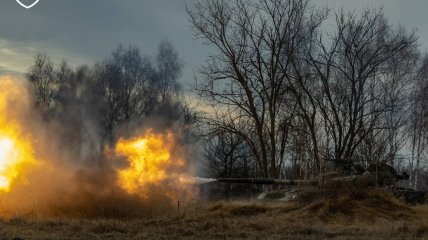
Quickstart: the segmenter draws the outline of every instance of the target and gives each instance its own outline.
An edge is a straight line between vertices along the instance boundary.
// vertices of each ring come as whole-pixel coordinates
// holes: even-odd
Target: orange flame
[[[33,155],[32,147],[29,141],[23,133],[24,131],[21,126],[16,107],[25,108],[28,102],[25,96],[28,96],[23,87],[15,81],[9,78],[0,78],[0,85],[1,89],[7,89],[7,91],[2,91],[0,94],[0,190],[4,192],[9,192],[13,183],[20,177],[23,177],[22,174],[23,169],[30,164],[35,162]]]
[[[178,188],[183,187],[183,181],[180,181],[183,177],[186,165],[185,159],[181,156],[182,152],[176,142],[176,138],[173,133],[169,132],[164,134],[156,133],[151,129],[148,129],[143,136],[130,139],[120,139],[115,148],[116,155],[126,158],[129,166],[118,171],[118,185],[130,194],[137,194],[147,198],[148,196],[148,189],[152,186],[158,186],[168,184],[174,184]]]

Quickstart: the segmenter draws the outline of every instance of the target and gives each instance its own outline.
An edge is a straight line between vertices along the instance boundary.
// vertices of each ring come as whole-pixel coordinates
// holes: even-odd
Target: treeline
[[[212,47],[214,53],[200,69],[200,77],[196,85],[196,91],[212,109],[201,116],[199,120],[202,136],[206,137],[206,154],[215,176],[230,177],[240,176],[303,179],[328,172],[343,164],[357,164],[366,168],[372,164],[387,164],[410,171],[412,187],[417,188],[426,165],[428,132],[428,57],[420,52],[415,32],[389,23],[381,9],[366,9],[359,13],[343,10],[335,12],[325,7],[320,7],[310,0],[260,0],[256,1],[224,0],[205,1],[201,0],[188,7],[187,11],[196,37]]]

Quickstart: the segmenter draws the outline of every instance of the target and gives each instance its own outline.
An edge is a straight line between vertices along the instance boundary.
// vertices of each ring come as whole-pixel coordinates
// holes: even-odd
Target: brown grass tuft
[[[352,222],[361,220],[365,221],[374,222],[380,219],[393,220],[401,220],[415,217],[414,210],[399,200],[391,193],[385,189],[377,188],[366,188],[350,183],[335,183],[337,184],[327,186],[318,191],[308,191],[301,194],[300,199],[302,206],[298,214],[309,217],[316,217],[325,222],[339,221]]]
[[[247,206],[243,206],[234,208],[229,211],[231,215],[236,216],[252,216],[260,214],[266,213],[267,209],[266,207],[255,205],[251,205]]]

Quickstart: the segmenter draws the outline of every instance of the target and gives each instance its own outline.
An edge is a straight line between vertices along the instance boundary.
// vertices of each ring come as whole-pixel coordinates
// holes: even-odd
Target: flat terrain
[[[332,201],[318,201],[306,204],[298,203],[274,203],[241,201],[206,203],[202,206],[194,206],[193,209],[179,215],[154,218],[143,217],[139,219],[130,220],[53,218],[37,219],[25,217],[20,217],[0,220],[0,239],[147,239],[428,239],[428,206],[407,206],[396,200],[385,199],[381,196],[374,195],[369,198],[360,200],[353,200],[346,197],[336,199]]]

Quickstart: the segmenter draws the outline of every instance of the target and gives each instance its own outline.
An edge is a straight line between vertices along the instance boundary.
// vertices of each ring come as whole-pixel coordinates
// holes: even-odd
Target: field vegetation
[[[372,189],[357,193],[352,191],[333,196],[328,196],[328,192],[321,193],[315,198],[309,200],[297,202],[264,202],[249,200],[220,201],[201,204],[194,203],[187,205],[178,212],[159,217],[146,216],[132,219],[110,218],[81,218],[57,217],[41,218],[29,215],[18,216],[0,221],[0,238],[5,239],[425,239],[428,235],[428,205],[409,206],[397,199],[390,193],[380,189]]]

